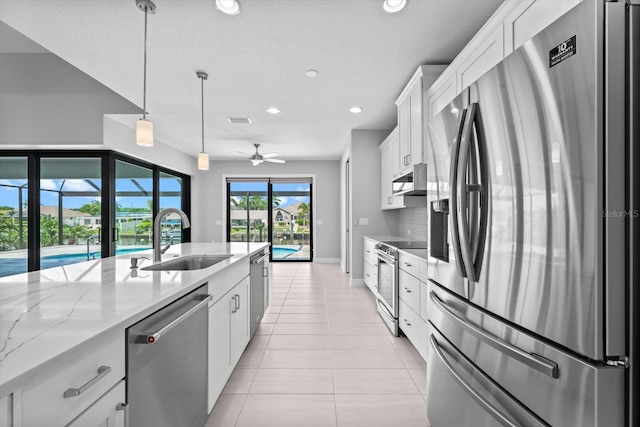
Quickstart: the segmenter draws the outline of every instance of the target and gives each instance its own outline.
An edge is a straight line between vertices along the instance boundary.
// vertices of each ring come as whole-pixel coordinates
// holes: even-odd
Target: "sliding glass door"
[[[227,242],[271,242],[271,261],[311,261],[313,244],[311,212],[311,188],[312,184],[309,178],[290,179],[276,178],[227,178]]]
[[[22,273],[28,271],[28,230],[29,226],[28,207],[29,198],[28,187],[28,157],[17,156],[15,157],[0,157],[0,207],[0,276]]]
[[[272,257],[274,261],[284,260],[311,261],[311,183],[302,181],[298,182],[279,182],[275,180],[271,183],[273,220],[272,231]]]

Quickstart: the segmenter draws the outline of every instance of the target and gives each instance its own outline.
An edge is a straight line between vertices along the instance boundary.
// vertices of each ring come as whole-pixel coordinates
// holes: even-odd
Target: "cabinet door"
[[[392,160],[391,155],[391,145],[387,144],[381,151],[381,210],[389,209],[393,201],[392,192],[392,185],[391,164]]]
[[[227,294],[209,308],[208,316],[208,409],[211,411],[226,382],[231,366],[231,321],[232,301],[231,297],[232,293]]]
[[[392,179],[398,176],[402,168],[402,160],[400,150],[400,142],[398,137],[392,140],[390,144],[391,148],[391,175]]]
[[[126,426],[125,419],[127,412],[126,406],[123,405],[125,401],[125,380],[121,380],[117,385],[100,398],[80,415],[67,425],[67,427],[122,427]]]
[[[580,0],[556,0],[552,1],[530,0],[524,0],[510,13],[505,17],[504,21],[505,35],[504,33],[505,44],[504,48],[506,56],[530,39],[580,2]]]
[[[504,46],[503,27],[500,25],[484,39],[477,49],[473,50],[465,60],[460,64],[457,74],[458,78],[457,93],[460,93],[474,82],[504,58]]]
[[[420,77],[413,87],[410,93],[410,145],[408,161],[407,163],[410,165],[423,163],[423,133],[422,84],[422,78]]]
[[[408,165],[411,152],[411,105],[410,98],[408,95],[398,106],[398,117],[399,139],[399,159],[400,171]]]
[[[242,281],[231,291],[232,295],[231,299],[233,306],[231,317],[231,362],[233,366],[237,363],[250,339],[249,318],[249,295],[250,281],[248,277]]]

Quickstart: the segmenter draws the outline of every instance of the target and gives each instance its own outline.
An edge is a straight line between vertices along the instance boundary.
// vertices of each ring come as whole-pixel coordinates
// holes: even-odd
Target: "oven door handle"
[[[378,259],[383,261],[387,263],[395,266],[396,261],[395,259],[384,252],[380,251],[376,251],[376,252]]]

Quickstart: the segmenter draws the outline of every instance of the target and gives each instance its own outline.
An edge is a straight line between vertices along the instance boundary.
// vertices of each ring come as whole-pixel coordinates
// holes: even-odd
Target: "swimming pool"
[[[87,253],[78,253],[76,254],[61,254],[46,256],[41,258],[40,263],[41,269],[56,267],[87,261]],[[23,273],[27,271],[27,258],[0,258],[0,277]],[[138,247],[136,248],[123,248],[115,250],[117,255],[145,250],[151,248],[144,248]],[[93,251],[89,253],[90,259],[100,259],[101,251]]]
[[[299,251],[301,247],[296,248],[284,247],[272,247],[271,252],[272,250],[272,258],[275,259],[284,259],[293,254]]]

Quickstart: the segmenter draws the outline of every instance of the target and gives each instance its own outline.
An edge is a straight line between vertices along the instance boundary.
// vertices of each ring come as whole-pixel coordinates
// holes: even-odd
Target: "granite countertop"
[[[252,254],[268,246],[268,243],[186,243],[173,246],[161,257],[165,261],[179,256],[199,254],[216,255],[233,255],[230,258],[205,269],[189,271],[144,271],[140,269],[152,264],[147,260],[141,260],[137,274],[131,274],[130,258],[143,256],[153,257],[151,250],[112,257],[0,278],[0,398],[31,381],[41,372],[59,361],[88,347],[100,337],[122,330],[208,281],[211,276],[231,265],[248,258]]]

